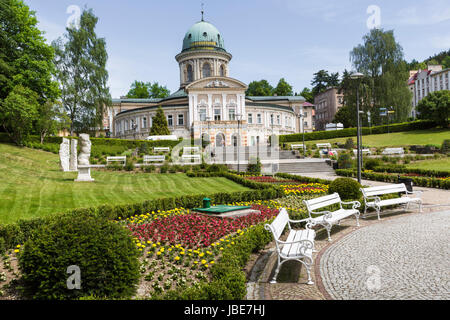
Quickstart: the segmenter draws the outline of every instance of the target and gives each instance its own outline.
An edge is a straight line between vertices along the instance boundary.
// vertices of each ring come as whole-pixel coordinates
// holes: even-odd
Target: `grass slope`
[[[450,171],[450,158],[443,158],[445,159],[427,160],[419,161],[411,163],[406,165],[406,167],[411,168],[442,171]]]
[[[140,202],[151,199],[192,194],[211,193],[250,190],[223,177],[211,178],[189,178],[184,174],[155,174],[139,173],[90,171],[95,182],[91,183],[74,183],[77,173],[71,172],[62,172],[59,167],[59,160],[58,155],[33,149],[21,148],[6,144],[0,144],[0,224],[11,223],[18,220],[47,215],[66,211],[73,208],[90,207],[105,204],[118,204]]]
[[[362,136],[362,143],[364,146],[375,147],[398,147],[412,145],[425,145],[430,144],[440,146],[444,139],[450,139],[450,130],[440,129],[432,129],[428,130],[421,130],[381,134],[371,135],[366,135]],[[336,138],[334,139],[324,140],[306,141],[307,146],[312,144],[328,142],[333,143],[337,142],[344,143],[349,138]],[[293,142],[290,144],[301,143],[301,141],[297,142]],[[353,138],[356,144],[356,137]]]

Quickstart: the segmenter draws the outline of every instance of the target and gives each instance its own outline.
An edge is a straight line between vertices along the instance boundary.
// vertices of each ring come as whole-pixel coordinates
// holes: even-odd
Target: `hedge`
[[[412,179],[414,185],[424,187],[438,188],[445,189],[450,189],[450,179],[446,180],[433,177],[423,177],[403,176],[399,176],[402,178],[407,178]],[[384,173],[376,173],[362,172],[361,174],[362,178],[369,180],[387,182],[394,183],[398,183],[398,176],[396,175]],[[337,175],[351,177],[356,177],[357,173],[355,170],[341,169],[337,169],[336,172]]]
[[[391,165],[389,166],[377,166],[372,169],[375,172],[399,173],[414,173],[424,175],[431,177],[448,177],[450,176],[450,172],[449,171],[441,170],[433,170],[414,168],[408,168],[401,165]]]
[[[301,182],[310,183],[318,183],[326,185],[328,185],[333,181],[324,179],[307,177],[303,176],[294,175],[286,173],[278,173],[274,175],[281,178],[282,178],[294,180]]]
[[[304,136],[305,141],[317,140],[321,140],[345,137],[352,137],[356,136],[356,128],[347,128],[342,130],[326,131],[320,131],[305,133]],[[426,120],[420,120],[418,121],[399,123],[389,125],[389,132],[397,132],[417,130],[423,130],[432,128],[436,127],[435,122]],[[363,135],[374,134],[378,134],[387,133],[387,128],[386,124],[381,126],[367,127],[362,127],[361,131]],[[295,133],[297,134],[281,135],[279,137],[279,143],[282,144],[288,142],[295,142],[302,141],[303,137],[303,133]]]

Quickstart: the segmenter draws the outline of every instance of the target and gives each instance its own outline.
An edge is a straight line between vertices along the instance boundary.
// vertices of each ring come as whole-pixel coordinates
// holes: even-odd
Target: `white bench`
[[[190,161],[194,160],[194,162],[201,161],[201,155],[197,154],[193,155],[182,155],[182,161],[186,162],[187,161],[192,162]]]
[[[163,155],[158,156],[154,156],[144,155],[143,160],[143,164],[148,164],[152,162],[164,162],[165,160],[165,156]]]
[[[292,150],[297,149],[304,149],[304,145],[302,144],[292,144],[291,147]]]
[[[405,205],[405,210],[408,209],[410,203],[414,203],[418,205],[419,209],[419,212],[422,212],[422,200],[417,197],[412,198],[407,195],[417,193],[419,194],[423,192],[419,191],[413,192],[408,191],[404,183],[400,184],[393,184],[381,186],[362,188],[361,189],[364,199],[365,207],[364,214],[365,216],[367,212],[367,208],[373,207],[377,212],[378,220],[380,220],[380,215],[381,207],[385,206],[398,205]],[[389,194],[393,194],[395,193],[405,193],[406,196],[400,195],[399,197],[390,199],[383,200],[378,196]]]
[[[320,148],[324,148],[331,149],[331,147],[332,147],[330,143],[319,143],[315,145],[320,149]]]
[[[192,153],[190,152],[198,153],[200,152],[200,148],[198,147],[184,147],[183,149],[183,153]]]
[[[291,229],[290,223],[308,222],[308,219],[299,220],[297,221],[288,219],[290,218],[285,208],[281,208],[279,213],[275,219],[273,220],[271,224],[265,224],[265,229],[272,232],[275,242],[276,249],[278,257],[278,264],[273,278],[271,283],[276,283],[276,279],[282,264],[287,261],[292,260],[300,261],[306,268],[308,279],[308,284],[313,284],[311,277],[310,270],[313,263],[312,255],[314,248],[315,231],[306,226],[306,229],[297,230]],[[289,232],[286,241],[281,241],[280,239],[284,231],[287,225]]]
[[[153,150],[155,152],[170,152],[170,147],[154,147]]]
[[[341,220],[350,216],[354,215],[356,219],[356,225],[359,226],[359,219],[360,213],[358,209],[361,205],[359,201],[345,202],[342,201],[338,193],[333,193],[335,194],[320,197],[309,200],[303,200],[304,205],[305,204],[309,214],[311,225],[312,226],[319,224],[323,226],[327,230],[328,236],[328,240],[331,241],[330,233],[331,229],[334,224],[340,224]],[[335,204],[339,204],[339,209],[335,211],[325,211],[315,212],[314,210],[322,208],[329,206]],[[342,204],[347,205],[352,204],[352,209],[343,209]],[[311,215],[320,215],[315,217]]]
[[[403,155],[404,153],[404,149],[402,148],[385,148],[382,153],[383,155],[387,155],[398,154]]]
[[[113,162],[121,162],[125,167],[126,161],[126,156],[110,156],[106,158],[107,162],[107,166],[108,165]]]
[[[370,150],[371,149],[361,149],[362,154],[366,154],[370,155],[372,154]],[[357,150],[357,149],[353,149],[353,152],[356,156],[358,151]]]

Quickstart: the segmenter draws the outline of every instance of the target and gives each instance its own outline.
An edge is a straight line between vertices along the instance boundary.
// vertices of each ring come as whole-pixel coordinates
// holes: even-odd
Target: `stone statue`
[[[91,143],[88,134],[80,134],[79,138],[80,142],[80,154],[78,158],[78,165],[83,166],[90,165],[89,161],[91,150]]]
[[[70,148],[70,140],[65,138],[63,138],[62,142],[60,145],[59,155],[60,157],[60,164],[63,171],[66,172],[70,170],[69,166]]]
[[[90,171],[90,165],[89,161],[91,150],[91,143],[88,134],[80,134],[79,138],[80,142],[80,154],[78,157],[78,177],[75,181],[79,182],[84,181],[93,181],[95,180],[91,178]]]
[[[70,171],[77,171],[78,164],[77,155],[77,145],[78,141],[77,139],[73,139],[71,140],[70,153],[70,161],[69,165]]]

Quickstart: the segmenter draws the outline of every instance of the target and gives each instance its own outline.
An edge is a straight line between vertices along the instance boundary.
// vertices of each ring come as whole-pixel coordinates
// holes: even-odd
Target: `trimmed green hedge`
[[[400,165],[391,165],[389,166],[377,166],[373,168],[373,171],[376,172],[398,173],[413,173],[425,175],[431,177],[448,177],[450,176],[450,172],[449,171],[439,170],[431,170],[415,168],[408,168],[404,166]]]
[[[294,180],[301,182],[310,183],[320,183],[325,185],[329,185],[332,181],[318,178],[314,178],[302,176],[294,175],[286,173],[278,173],[274,175],[281,178],[282,178]]]
[[[321,140],[345,137],[352,137],[356,136],[356,128],[347,128],[342,130],[328,131],[320,131],[304,133],[305,141],[317,140]],[[424,120],[420,120],[411,122],[399,123],[389,125],[389,132],[397,132],[417,130],[423,130],[433,128],[437,125],[432,121]],[[375,126],[370,128],[366,127],[361,128],[362,133],[363,135],[374,134],[380,134],[387,133],[387,128],[386,124],[381,126]],[[303,133],[295,133],[297,134],[281,135],[279,137],[279,143],[282,144],[288,142],[295,142],[302,141],[303,137]]]
[[[408,178],[412,179],[414,185],[424,187],[438,188],[445,189],[450,189],[450,179],[446,180],[433,177],[421,177],[405,176],[401,176],[401,178]],[[397,175],[388,174],[384,173],[374,173],[362,172],[361,175],[363,179],[386,182],[394,183],[398,183],[398,179]],[[352,177],[356,178],[357,173],[355,170],[341,169],[337,169],[335,173],[341,176]]]

